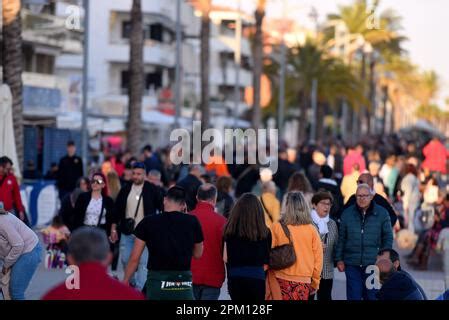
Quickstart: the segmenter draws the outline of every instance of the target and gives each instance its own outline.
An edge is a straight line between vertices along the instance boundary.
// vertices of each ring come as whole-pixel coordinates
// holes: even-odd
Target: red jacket
[[[0,174],[0,201],[4,203],[4,207],[6,211],[10,211],[15,210],[18,212],[24,212],[24,209],[21,198],[19,185],[14,175],[9,174],[5,176]]]
[[[202,257],[199,259],[192,259],[191,267],[193,282],[196,285],[204,285],[220,289],[225,279],[225,271],[222,248],[223,244],[223,232],[226,220],[223,216],[215,212],[213,206],[208,203],[200,201],[195,208],[190,214],[196,216],[199,221],[203,231],[204,239],[204,249]]]
[[[128,286],[112,278],[108,275],[104,266],[99,263],[84,263],[79,266],[79,289],[68,289],[65,282],[53,289],[44,296],[41,300],[144,300],[143,294]],[[74,284],[77,282],[68,280],[69,284]]]
[[[366,167],[366,163],[364,158],[362,154],[355,150],[350,150],[344,159],[343,170],[343,174],[346,175],[344,176],[349,175],[353,172],[353,168],[354,164],[358,164],[360,168],[359,171],[361,172],[365,171]]]
[[[446,161],[448,154],[446,149],[444,145],[439,141],[434,141],[432,140],[424,147],[423,152],[425,159],[422,164],[422,168],[427,168],[431,171],[435,171],[440,172],[444,174],[446,173]]]

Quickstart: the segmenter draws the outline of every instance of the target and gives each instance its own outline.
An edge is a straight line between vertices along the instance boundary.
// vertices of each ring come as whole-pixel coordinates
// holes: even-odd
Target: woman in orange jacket
[[[301,192],[289,192],[286,197],[286,202],[285,211],[279,223],[274,223],[271,229],[272,235],[272,248],[290,243],[281,225],[281,223],[287,226],[290,233],[296,257],[296,262],[290,267],[280,270],[275,270],[274,273],[281,289],[283,300],[308,300],[310,295],[315,294],[319,287],[321,274],[323,265],[323,251],[321,239],[311,217],[311,213],[310,207]]]

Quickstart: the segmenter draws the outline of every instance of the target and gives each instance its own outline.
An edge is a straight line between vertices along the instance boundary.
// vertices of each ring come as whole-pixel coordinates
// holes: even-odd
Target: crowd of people
[[[50,243],[64,242],[59,246],[67,257],[67,263],[80,266],[81,282],[87,284],[80,290],[70,290],[62,285],[50,291],[43,299],[135,299],[168,300],[218,300],[225,279],[230,297],[233,301],[296,300],[331,300],[335,269],[346,274],[347,300],[426,300],[426,294],[409,273],[401,269],[398,252],[393,249],[393,239],[416,239],[416,244],[408,257],[408,264],[420,269],[427,268],[430,253],[437,248],[445,229],[449,227],[449,195],[446,189],[446,161],[448,153],[442,142],[434,138],[422,145],[394,136],[372,138],[355,145],[345,146],[340,142],[301,145],[295,154],[283,143],[278,148],[278,172],[252,164],[228,164],[216,154],[205,164],[172,164],[169,147],[155,151],[150,144],[144,147],[139,156],[126,152],[106,155],[104,160],[83,177],[83,164],[72,141],[67,143],[67,155],[46,175],[56,179],[61,205],[60,212],[44,235],[69,229]],[[13,299],[23,299],[25,290],[40,261],[36,254],[41,247],[29,228],[10,160],[4,157],[0,161],[0,214],[0,259],[4,261],[2,273],[7,274],[11,269],[10,292]],[[378,266],[381,288],[365,286],[373,265]],[[119,262],[123,266],[124,276],[120,279],[117,272]]]

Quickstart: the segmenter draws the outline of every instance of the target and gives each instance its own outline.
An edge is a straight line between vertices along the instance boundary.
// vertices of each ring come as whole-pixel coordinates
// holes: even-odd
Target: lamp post
[[[181,105],[180,107],[181,101],[181,68],[182,60],[181,62],[182,57],[181,52],[182,54],[181,23],[181,0],[177,0],[176,13],[176,55],[175,78],[175,119],[174,124],[175,128],[179,128],[179,120],[181,109]]]
[[[235,74],[234,97],[234,127],[237,127],[237,122],[239,110],[239,105],[241,97],[240,96],[240,79],[241,57],[241,51],[242,29],[242,25],[241,8],[241,4],[240,0],[238,0],[238,4],[237,15],[235,26],[235,34],[236,46],[234,54]]]
[[[89,41],[89,0],[83,0],[84,16],[84,36],[83,59],[83,77],[82,84],[82,120],[81,137],[82,141],[81,152],[83,164],[83,171],[85,175],[87,173],[88,147],[87,117],[88,91],[88,63]]]
[[[283,21],[281,27],[281,34],[280,57],[279,82],[279,94],[278,101],[277,118],[278,134],[279,140],[283,140],[284,127],[283,123],[284,121],[285,99],[285,87],[286,65],[286,55],[287,49],[284,37],[285,37],[285,28],[284,24],[286,19],[287,9],[286,1],[284,0],[283,3]]]

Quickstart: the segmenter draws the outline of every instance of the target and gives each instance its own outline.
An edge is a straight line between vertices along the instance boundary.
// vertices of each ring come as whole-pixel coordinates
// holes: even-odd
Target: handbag
[[[119,228],[122,234],[123,233],[125,235],[130,235],[134,232],[135,226],[135,220],[137,216],[140,204],[142,197],[142,192],[139,197],[138,202],[134,216],[134,218],[127,218],[121,221]]]
[[[296,256],[291,238],[290,232],[285,224],[280,223],[282,228],[289,240],[289,243],[272,248],[270,252],[269,267],[274,270],[281,270],[289,267],[293,265],[296,261]]]

